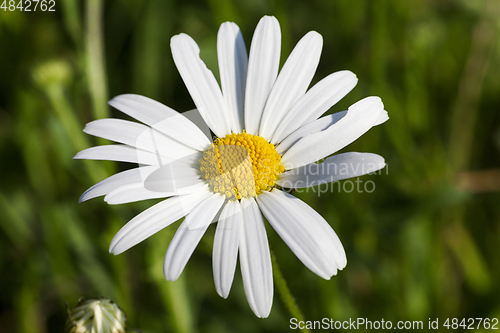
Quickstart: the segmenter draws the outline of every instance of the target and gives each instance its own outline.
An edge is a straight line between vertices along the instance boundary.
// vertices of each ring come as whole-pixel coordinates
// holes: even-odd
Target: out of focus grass
[[[0,332],[62,332],[66,317],[65,302],[74,307],[79,297],[110,297],[127,312],[131,326],[147,332],[287,332],[290,316],[276,293],[270,318],[263,320],[256,319],[247,304],[238,272],[228,300],[218,297],[213,286],[211,263],[212,227],[208,232],[178,282],[165,282],[162,272],[163,255],[176,227],[172,226],[116,258],[106,251],[113,234],[130,218],[153,203],[148,202],[112,207],[97,199],[78,205],[78,196],[95,182],[127,166],[111,163],[72,161],[76,151],[102,142],[81,133],[85,122],[112,115],[123,117],[104,105],[108,97],[124,93],[144,94],[181,111],[194,106],[174,66],[169,49],[170,36],[185,31],[198,42],[207,65],[217,73],[216,35],[219,24],[230,19],[241,27],[248,47],[255,26],[262,15],[273,14],[280,20],[283,36],[283,60],[303,34],[314,29],[324,36],[324,50],[315,81],[336,70],[349,69],[358,74],[359,86],[331,111],[340,111],[366,95],[381,95],[391,119],[344,150],[375,152],[385,157],[389,168],[381,174],[362,177],[363,184],[371,180],[377,185],[374,193],[337,191],[319,195],[311,191],[299,195],[329,221],[343,241],[349,259],[346,269],[327,282],[307,270],[272,230],[268,230],[270,242],[284,276],[306,319],[317,320],[326,317],[338,320],[360,317],[376,320],[426,320],[436,318],[500,317],[500,243],[500,155],[500,47],[499,41],[500,7],[497,0],[379,1],[242,1],[220,0],[179,2],[122,0],[113,2],[64,0],[57,1],[56,12],[20,13],[0,10],[0,122],[1,179],[0,187]]]

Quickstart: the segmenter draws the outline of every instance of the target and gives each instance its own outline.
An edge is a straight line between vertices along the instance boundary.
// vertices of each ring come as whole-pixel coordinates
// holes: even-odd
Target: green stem
[[[497,39],[497,30],[495,25],[495,21],[491,19],[490,14],[494,11],[495,6],[493,1],[487,1],[484,12],[481,18],[474,28],[471,38],[471,46],[463,74],[459,86],[457,97],[456,105],[453,112],[450,140],[450,154],[452,166],[455,171],[460,171],[467,170],[469,167],[476,127],[476,122],[479,110],[479,103],[482,91],[483,85],[485,79]]]
[[[62,2],[62,11],[63,15],[62,15],[64,23],[68,32],[73,40],[79,51],[82,44],[81,42],[82,30],[80,17],[79,12],[79,8],[77,0],[67,0]]]
[[[286,281],[283,276],[279,268],[279,267],[274,254],[271,250],[271,255],[273,271],[274,281],[281,298],[285,306],[289,312],[291,316],[299,321],[304,321],[304,317],[297,304],[296,301],[287,285]],[[309,332],[309,329],[303,328],[300,332]]]
[[[171,281],[166,281],[163,272],[163,260],[164,252],[162,251],[164,238],[153,238],[148,257],[150,272],[159,289],[162,300],[168,313],[169,323],[172,332],[179,333],[191,333],[196,332],[193,322],[193,314],[189,298],[189,294],[187,288],[184,276],[180,276],[175,282]],[[173,231],[166,230],[165,233],[172,233],[166,238],[171,238]]]
[[[87,82],[92,101],[94,117],[98,119],[108,117],[108,110],[107,103],[108,99],[107,80],[104,52],[102,18],[103,4],[101,0],[88,0],[86,6],[86,60]]]
[[[58,85],[44,87],[50,102],[56,114],[59,118],[68,135],[68,137],[76,150],[80,151],[89,147],[89,143],[82,130],[82,126],[77,118],[76,118],[74,110],[64,95],[63,86]]]
[[[163,291],[163,296],[170,314],[171,314],[172,324],[175,332],[182,333],[189,333],[195,331],[192,324],[193,320],[191,315],[191,311],[188,299],[188,295],[186,285],[183,277],[181,277],[174,282],[170,281],[163,281],[164,286]]]
[[[46,92],[52,106],[60,120],[65,130],[70,141],[77,151],[83,150],[89,147],[89,144],[82,130],[82,127],[79,122],[72,107],[64,95],[63,88],[58,85],[53,85],[55,86],[46,87]],[[93,161],[86,161],[83,162],[93,182],[97,182],[109,176],[104,167],[100,166]]]

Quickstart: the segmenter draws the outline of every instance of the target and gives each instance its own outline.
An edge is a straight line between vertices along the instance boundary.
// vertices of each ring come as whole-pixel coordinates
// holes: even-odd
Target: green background
[[[268,238],[290,289],[307,320],[362,318],[373,320],[424,320],[440,318],[500,317],[500,245],[500,170],[499,166],[500,128],[500,0],[376,0],[294,1],[274,0],[144,1],[56,0],[55,12],[0,11],[0,332],[62,332],[67,315],[65,303],[74,308],[79,298],[111,297],[129,316],[130,327],[149,332],[289,332],[290,315],[276,290],[270,318],[258,320],[247,305],[238,268],[230,296],[226,301],[216,294],[212,278],[211,255],[214,227],[210,227],[178,282],[166,282],[162,273],[163,257],[178,222],[117,257],[107,253],[112,236],[131,218],[157,201],[109,206],[100,198],[78,204],[79,195],[94,183],[130,165],[116,163],[72,160],[77,151],[106,142],[83,134],[84,123],[110,116],[126,118],[105,104],[113,96],[125,93],[145,94],[181,112],[195,107],[174,65],[169,48],[170,37],[184,31],[199,43],[202,57],[217,76],[216,39],[219,24],[230,19],[241,27],[248,48],[254,29],[262,15],[276,15],[282,27],[282,64],[296,43],[307,31],[316,30],[324,37],[324,50],[313,84],[333,71],[349,69],[359,76],[358,86],[329,112],[340,111],[367,95],[381,96],[391,120],[376,127],[343,151],[373,152],[384,156],[389,166],[379,174],[361,177],[362,184],[370,180],[377,186],[373,193],[337,190],[319,195],[313,191],[297,194],[327,219],[342,240],[348,257],[348,267],[327,282],[306,269],[268,225]]]

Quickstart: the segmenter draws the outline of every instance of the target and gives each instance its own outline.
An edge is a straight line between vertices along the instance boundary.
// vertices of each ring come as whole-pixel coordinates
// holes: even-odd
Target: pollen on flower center
[[[264,191],[268,191],[272,189],[279,176],[284,170],[281,160],[281,156],[277,153],[274,145],[268,142],[262,137],[249,134],[244,131],[239,134],[229,134],[222,138],[217,138],[211,146],[211,147],[203,152],[203,157],[199,160],[201,176],[208,182],[210,188],[213,192],[223,194],[229,199],[238,199],[254,197]]]

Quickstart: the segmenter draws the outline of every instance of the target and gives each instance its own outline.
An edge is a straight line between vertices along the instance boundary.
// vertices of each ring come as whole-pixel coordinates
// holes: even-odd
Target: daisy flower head
[[[306,34],[297,44],[280,70],[281,35],[278,21],[273,17],[265,16],[257,25],[248,56],[242,35],[237,25],[230,22],[223,23],[218,33],[217,48],[221,85],[200,58],[198,45],[186,34],[175,35],[171,40],[173,59],[198,111],[199,119],[191,114],[179,113],[160,103],[140,95],[120,95],[110,101],[110,105],[142,123],[115,119],[100,119],[86,125],[84,132],[120,143],[90,148],[77,154],[77,159],[100,159],[139,163],[139,167],[118,173],[93,186],[82,195],[81,202],[104,194],[107,203],[116,204],[154,198],[167,198],[134,217],[119,231],[110,244],[110,253],[121,253],[185,216],[168,247],[164,263],[164,272],[167,280],[177,280],[197,245],[211,222],[217,221],[213,250],[213,271],[216,290],[225,299],[230,292],[238,257],[245,291],[250,307],[258,317],[267,317],[271,310],[273,295],[273,281],[270,252],[263,216],[304,265],[322,278],[328,279],[346,266],[346,256],[339,238],[325,219],[307,204],[283,190],[314,186],[373,172],[385,166],[384,159],[376,154],[352,152],[329,156],[355,140],[371,128],[386,121],[388,116],[379,97],[368,97],[352,105],[348,110],[320,117],[352,89],[358,81],[351,71],[336,71],[308,89],[319,62],[322,45],[322,36],[313,30]],[[337,167],[343,163],[351,166],[341,173]]]

